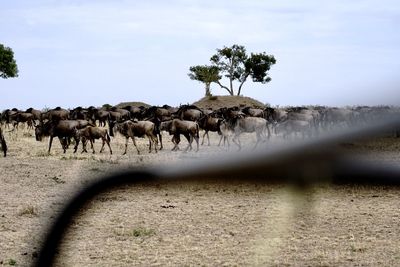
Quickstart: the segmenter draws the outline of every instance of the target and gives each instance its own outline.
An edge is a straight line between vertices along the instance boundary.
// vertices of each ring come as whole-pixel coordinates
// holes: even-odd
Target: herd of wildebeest
[[[82,142],[82,152],[87,152],[86,145],[89,140],[93,153],[95,153],[93,145],[95,139],[102,139],[101,153],[106,143],[112,155],[111,138],[117,131],[126,138],[124,154],[126,154],[130,137],[138,153],[140,152],[136,144],[135,137],[147,137],[149,141],[149,152],[163,149],[162,131],[168,132],[172,137],[173,151],[178,150],[181,134],[187,139],[188,145],[185,150],[191,150],[193,141],[196,140],[196,151],[199,151],[199,131],[204,131],[202,145],[206,135],[210,146],[209,132],[217,132],[220,136],[219,147],[222,143],[229,145],[231,140],[241,149],[240,134],[245,133],[254,133],[256,137],[255,147],[261,142],[265,142],[273,135],[285,138],[299,135],[304,138],[318,135],[322,131],[329,130],[336,126],[343,127],[359,124],[367,124],[389,114],[399,114],[399,108],[383,106],[370,107],[366,106],[361,106],[350,108],[338,108],[318,106],[310,107],[263,108],[243,107],[226,107],[215,109],[202,109],[193,105],[182,105],[178,107],[172,107],[167,105],[146,107],[129,105],[124,107],[96,108],[92,106],[87,108],[78,107],[73,109],[64,109],[59,107],[43,111],[30,108],[24,111],[15,108],[4,110],[1,114],[0,142],[5,157],[7,153],[7,144],[1,129],[12,131],[18,130],[19,124],[26,124],[28,128],[35,129],[36,141],[40,141],[48,135],[49,141],[48,151],[50,154],[53,138],[57,136],[65,153],[74,138],[74,154],[77,150],[79,143]],[[395,135],[399,137],[399,132],[395,130]]]

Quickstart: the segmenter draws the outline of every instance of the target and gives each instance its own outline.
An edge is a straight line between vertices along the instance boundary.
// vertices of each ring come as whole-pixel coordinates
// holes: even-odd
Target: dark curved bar
[[[211,179],[228,183],[234,180],[245,181],[251,181],[259,183],[289,183],[302,186],[318,183],[400,185],[400,167],[379,165],[347,159],[342,151],[336,151],[337,143],[366,138],[400,125],[400,119],[384,121],[378,124],[333,135],[310,142],[301,143],[293,146],[255,152],[250,154],[241,154],[227,159],[223,158],[197,162],[191,165],[180,167],[157,168],[146,171],[129,171],[100,179],[80,191],[66,206],[48,231],[35,266],[52,266],[59,245],[71,221],[81,209],[85,205],[97,195],[123,185],[133,185],[144,182],[189,181],[187,180],[204,181]]]
[[[114,175],[97,181],[91,184],[79,192],[65,207],[48,231],[41,249],[38,256],[35,266],[41,267],[52,266],[58,250],[58,247],[71,221],[81,209],[82,207],[99,194],[117,187],[129,184],[132,185],[144,182],[156,181],[156,176],[148,172],[134,171],[132,172],[127,172]]]

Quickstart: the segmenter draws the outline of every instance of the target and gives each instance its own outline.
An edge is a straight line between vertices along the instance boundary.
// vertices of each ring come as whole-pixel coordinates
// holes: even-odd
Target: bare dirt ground
[[[400,234],[399,224],[400,189],[393,187],[371,186],[332,186],[324,185],[309,189],[304,195],[297,194],[290,186],[280,185],[234,184],[208,183],[163,184],[142,184],[135,187],[126,187],[98,196],[95,202],[88,206],[74,222],[60,252],[57,266],[400,266]],[[175,164],[184,165],[187,161],[196,160],[202,156],[215,155],[228,149],[216,147],[218,136],[212,136],[212,146],[202,146],[199,153],[170,152],[172,145],[168,136],[164,135],[166,149],[156,154],[147,154],[147,140],[138,139],[142,154],[138,155],[130,142],[127,155],[122,156],[125,139],[118,137],[112,141],[113,155],[109,155],[107,148],[103,154],[73,154],[71,149],[63,155],[59,141],[55,140],[51,155],[47,155],[47,142],[36,142],[32,131],[21,129],[16,133],[6,133],[9,150],[8,158],[0,158],[0,261],[2,265],[30,266],[39,248],[42,230],[58,214],[66,199],[84,185],[100,176],[125,167],[154,166]],[[351,144],[351,150],[361,152],[366,158],[400,164],[400,139],[380,138],[366,144]],[[100,142],[95,143],[96,152],[100,147]],[[182,141],[181,149],[187,144]]]

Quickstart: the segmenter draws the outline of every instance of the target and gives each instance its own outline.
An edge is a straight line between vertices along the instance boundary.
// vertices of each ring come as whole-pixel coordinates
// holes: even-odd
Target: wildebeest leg
[[[152,137],[149,135],[147,135],[147,136],[149,140],[149,153],[151,153],[151,150],[153,142]]]
[[[188,151],[189,147],[191,151],[192,149],[192,145],[191,145],[193,141],[193,136],[190,134],[184,134],[184,135],[186,138],[189,144],[188,145],[186,149],[184,150],[187,151]]]
[[[74,153],[76,153],[76,151],[77,151],[80,140],[80,138],[75,136],[74,138],[76,145],[75,143],[74,149]]]
[[[196,152],[200,151],[199,150],[199,138],[196,134],[194,137],[194,138],[196,142],[197,147]],[[209,137],[208,137],[208,141],[209,141]],[[207,132],[207,137],[208,135],[208,134]],[[211,143],[207,144],[210,145],[210,144]]]
[[[239,137],[240,136],[235,134],[234,138],[232,140],[238,147],[238,151],[242,150],[241,149],[241,145]]]
[[[261,133],[260,132],[256,132],[256,142],[254,147],[253,150],[256,149],[258,144],[261,140]]]
[[[112,153],[112,151],[109,140],[105,139],[107,140],[105,140],[109,148],[110,152],[111,155]]]
[[[81,142],[82,140],[82,152],[80,153],[87,152],[86,147],[87,142],[86,138],[82,138]]]
[[[206,129],[205,132],[204,132],[201,145],[205,144],[204,143],[204,141],[206,134],[208,137],[208,132]],[[209,137],[208,140],[209,142]]]
[[[127,152],[128,143],[129,139],[129,136],[126,137],[125,150],[123,154],[124,156]]]
[[[131,137],[131,138],[136,149],[137,149],[137,153],[140,154],[140,152],[137,146],[134,136]]]
[[[150,145],[150,149],[149,153],[151,153],[151,148],[152,144],[153,144],[155,152],[156,154],[157,152],[158,140],[157,135],[150,135],[148,136]]]
[[[3,151],[4,157],[6,157],[7,153],[7,145],[1,130],[1,127],[0,129],[0,135],[1,147]]]
[[[92,151],[93,154],[95,154],[95,152],[92,138],[88,139],[90,140]],[[103,142],[102,147],[100,151],[101,152],[104,146],[104,139]]]
[[[271,136],[271,132],[268,124],[267,123],[266,128],[268,132],[268,138],[269,140]]]
[[[105,137],[104,139],[102,136],[102,146],[100,150],[100,154],[101,153],[103,152],[106,141],[107,141]]]
[[[153,142],[154,144],[156,154],[157,153],[158,139],[156,134],[154,137],[153,135]]]
[[[159,132],[158,136],[160,143],[160,150],[164,149],[163,148],[162,138],[162,134],[160,133]]]
[[[180,135],[174,134],[173,139],[172,137],[172,142],[173,142],[175,146],[172,148],[172,151],[175,151],[179,149],[178,146],[178,145],[180,142]]]
[[[219,147],[221,143],[223,138],[225,138],[225,136],[223,135],[222,134],[219,142],[218,145]],[[225,144],[225,139],[224,140],[224,146]]]
[[[49,143],[48,154],[50,154],[51,147],[53,139],[53,136],[50,136]]]

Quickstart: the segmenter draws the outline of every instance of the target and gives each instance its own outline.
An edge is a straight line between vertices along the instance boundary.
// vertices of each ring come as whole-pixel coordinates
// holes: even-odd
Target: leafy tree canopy
[[[235,94],[234,82],[238,82],[237,95],[240,95],[243,85],[250,76],[253,82],[259,82],[264,84],[271,81],[268,72],[272,65],[276,64],[276,60],[273,55],[269,55],[264,52],[262,53],[252,53],[248,55],[244,46],[236,44],[230,47],[224,47],[221,49],[217,49],[217,53],[210,58],[212,65],[210,66],[196,66],[190,67],[189,77],[194,80],[197,80],[206,84],[206,93],[207,95],[207,90],[212,82],[217,84],[231,95]],[[212,70],[212,75],[206,77],[210,78],[206,80],[202,74],[206,68],[208,71]],[[222,76],[228,79],[229,83],[228,85],[222,85],[221,80]]]
[[[12,77],[18,77],[18,70],[16,62],[14,58],[14,54],[11,48],[7,47],[6,47],[2,44],[0,44],[0,77],[6,79]]]

